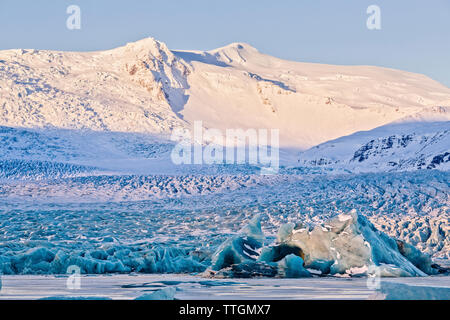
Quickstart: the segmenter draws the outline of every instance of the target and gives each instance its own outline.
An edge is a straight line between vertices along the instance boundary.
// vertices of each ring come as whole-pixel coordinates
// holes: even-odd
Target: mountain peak
[[[246,51],[254,51],[258,52],[258,50],[249,44],[247,43],[239,42],[235,42],[216,49],[210,51],[211,53],[214,52],[225,51],[229,50]]]
[[[207,52],[214,56],[219,60],[224,62],[228,64],[235,62],[242,64],[247,62],[248,58],[255,55],[260,53],[257,49],[246,43],[235,42],[237,43],[232,43],[226,46],[209,51]]]
[[[157,46],[161,46],[161,45],[165,46],[166,45],[162,42],[152,37],[148,37],[136,41],[127,43],[125,47],[131,48],[144,47],[151,48]]]
[[[173,55],[164,42],[159,41],[152,37],[148,37],[137,41],[128,43],[124,46],[113,50],[121,55],[133,55],[141,58],[149,55],[154,57],[160,60],[174,59]]]

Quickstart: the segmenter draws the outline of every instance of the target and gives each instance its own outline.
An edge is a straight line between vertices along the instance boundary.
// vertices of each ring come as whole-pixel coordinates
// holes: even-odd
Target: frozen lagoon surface
[[[381,299],[450,299],[450,277],[400,278],[382,279],[377,288],[376,282],[362,278],[345,279],[339,278],[279,279],[258,278],[248,279],[212,279],[195,276],[173,274],[169,275],[154,275],[85,275],[81,277],[80,289],[72,290],[67,288],[67,276],[38,276],[32,275],[6,276],[2,277],[3,286],[0,295],[1,299],[126,299],[134,299],[154,293],[159,293],[170,287],[171,294],[165,299],[194,300],[253,300],[300,299],[350,300]]]

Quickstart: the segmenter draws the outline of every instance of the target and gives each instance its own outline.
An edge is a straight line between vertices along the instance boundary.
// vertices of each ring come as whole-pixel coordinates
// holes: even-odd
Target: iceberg
[[[211,276],[244,278],[261,276],[290,278],[309,277],[314,275],[353,276],[405,277],[435,275],[439,273],[445,273],[446,269],[433,264],[431,258],[410,244],[390,237],[377,229],[362,215],[357,214],[356,210],[352,210],[349,214],[340,214],[322,223],[311,226],[305,226],[300,223],[289,223],[281,226],[277,235],[276,243],[268,246],[263,246],[264,238],[261,228],[260,216],[255,217],[241,232],[225,241],[219,248],[213,256],[209,271]]]
[[[295,278],[310,277],[312,276],[309,271],[304,268],[304,262],[302,258],[294,254],[290,254],[285,257],[279,262],[277,263],[278,273],[279,277],[290,278]]]
[[[151,293],[147,293],[140,296],[135,299],[136,300],[175,300],[175,298],[176,288],[171,287],[167,287],[160,290],[157,290]]]
[[[259,250],[262,248],[264,240],[264,235],[261,229],[261,217],[257,215],[235,236],[228,239],[217,249],[212,258],[211,269],[215,271],[230,267],[237,264],[256,261],[259,256]]]
[[[217,278],[244,278],[267,277],[275,277],[279,274],[276,265],[270,264],[264,262],[256,261],[245,261],[245,262],[234,264],[228,267],[222,269],[215,273],[211,273],[209,274]]]
[[[371,297],[372,299],[395,300],[450,300],[450,288],[440,287],[414,286],[400,283],[390,282],[386,282],[382,281],[380,287],[375,294]]]
[[[69,266],[77,266],[82,274],[128,273],[132,272],[151,273],[188,273],[204,271],[208,266],[205,261],[188,250],[174,247],[153,246],[145,243],[125,245],[115,244],[107,244],[99,247],[63,248],[53,246],[49,243],[29,243],[12,248],[8,247],[0,248],[0,274],[10,275],[15,274],[66,274]]]
[[[257,214],[237,235],[226,240],[213,255],[209,272],[216,277],[230,277],[239,278],[262,277],[285,277],[289,278],[306,277],[311,276],[307,270],[303,268],[304,261],[302,257],[295,255],[300,253],[300,250],[296,247],[285,246],[263,247],[264,240],[265,238],[261,228],[261,217]]]
[[[303,257],[306,269],[314,269],[319,271],[323,274],[335,275],[339,274],[358,275],[369,275],[372,271],[382,276],[423,276],[437,274],[437,269],[433,266],[431,258],[409,244],[393,239],[377,229],[363,216],[357,214],[354,209],[348,214],[341,214],[323,223],[310,228],[288,225],[281,228],[278,239],[278,248],[297,248],[299,256]]]

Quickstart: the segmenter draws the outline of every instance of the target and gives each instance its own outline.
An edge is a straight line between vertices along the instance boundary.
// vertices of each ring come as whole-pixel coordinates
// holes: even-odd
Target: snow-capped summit
[[[166,44],[151,37],[134,42],[128,43],[125,46],[102,52],[103,55],[108,56],[112,56],[119,61],[124,62],[130,59],[130,62],[137,60],[143,63],[151,63],[147,67],[153,71],[160,72],[162,66],[166,65],[171,66],[177,65],[182,68],[187,68],[186,64],[175,56],[169,49]]]
[[[0,104],[2,108],[0,115],[0,125],[19,127],[48,127],[79,130],[84,129],[107,131],[128,132],[168,133],[172,128],[182,126],[183,122],[176,114],[172,108],[182,100],[189,66],[178,59],[167,49],[166,45],[150,38],[115,49],[101,52],[78,53],[70,52],[16,50],[0,51]]]
[[[148,51],[155,55],[158,53],[163,52],[166,54],[170,55],[170,51],[166,45],[165,43],[159,41],[152,37],[148,37],[137,41],[135,42],[131,42],[127,43],[124,47],[121,47],[113,50],[119,51],[122,49],[124,49],[128,51]]]
[[[226,46],[209,51],[208,52],[213,55],[219,60],[227,64],[245,64],[249,58],[260,54],[258,50],[250,45],[245,43],[233,43]]]

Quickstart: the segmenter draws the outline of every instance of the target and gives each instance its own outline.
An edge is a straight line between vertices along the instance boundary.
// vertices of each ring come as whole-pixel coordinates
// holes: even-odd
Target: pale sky
[[[425,74],[450,87],[450,0],[340,0],[283,0],[279,1],[253,0],[229,0],[225,1],[205,0],[157,0],[130,0],[126,1],[106,0],[38,0],[0,0],[0,49],[27,48],[80,51],[109,49],[146,37],[151,36],[165,43],[172,49],[188,49],[209,50],[234,42],[246,42],[265,53],[282,58],[297,61],[349,65],[376,65]],[[81,8],[81,30],[70,30],[66,28],[67,7],[74,4]],[[366,26],[368,5],[377,4],[381,10],[381,30],[369,30]]]

